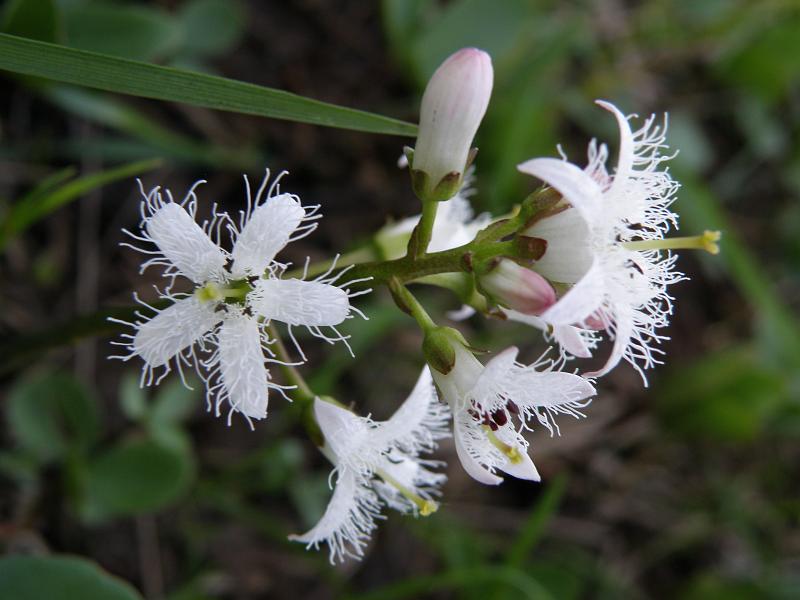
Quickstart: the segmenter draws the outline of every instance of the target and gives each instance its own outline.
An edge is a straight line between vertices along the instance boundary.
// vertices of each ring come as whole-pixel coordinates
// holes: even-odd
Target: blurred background
[[[496,72],[495,96],[478,138],[476,209],[502,214],[534,185],[513,167],[525,158],[555,154],[557,142],[580,165],[593,135],[617,148],[616,125],[593,101],[602,97],[641,115],[669,110],[669,142],[681,153],[669,164],[682,186],[676,206],[686,235],[713,228],[724,231],[720,256],[681,254],[679,266],[692,280],[678,284],[665,365],[650,373],[648,390],[627,365],[604,378],[584,421],[560,420],[562,437],[533,433],[530,446],[544,483],[508,480],[498,488],[484,488],[462,472],[449,442],[438,453],[450,464],[442,509],[427,519],[388,514],[362,561],[331,568],[325,552],[307,552],[285,536],[310,528],[327,505],[329,467],[303,433],[290,406],[273,398],[269,419],[251,432],[242,418],[227,424],[206,413],[203,397],[172,380],[153,390],[138,389],[139,364],[106,360],[114,350],[104,316],[130,304],[132,290],[152,299],[157,273],[138,274],[140,256],[118,245],[138,220],[137,177],[181,194],[194,180],[207,177],[200,200],[235,211],[243,206],[242,172],[258,179],[264,167],[289,170],[282,187],[323,208],[319,231],[288,248],[288,260],[321,259],[363,243],[388,220],[419,212],[407,178],[395,165],[406,139],[315,127],[113,95],[0,73],[0,405],[0,548],[7,553],[79,554],[134,585],[145,597],[175,600],[275,598],[800,598],[800,325],[800,6],[795,0],[599,0],[595,1],[493,0],[278,1],[174,0],[143,2],[8,0],[0,4],[2,31],[126,57],[209,72],[413,121],[424,82],[442,59],[461,46],[476,45],[492,53]],[[381,290],[358,304],[372,319],[349,321],[356,358],[309,341],[314,369],[304,369],[313,388],[383,419],[404,399],[421,366],[419,333]],[[462,325],[476,345],[496,350],[514,342],[531,359],[544,347],[533,329],[475,319]],[[457,303],[443,291],[424,290],[425,301],[439,314]]]

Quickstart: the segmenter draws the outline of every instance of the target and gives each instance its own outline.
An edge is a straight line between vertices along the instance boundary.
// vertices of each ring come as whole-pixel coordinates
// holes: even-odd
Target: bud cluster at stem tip
[[[469,161],[472,142],[489,103],[493,84],[493,71],[491,59],[487,53],[476,48],[464,48],[451,55],[435,72],[428,83],[422,98],[419,132],[411,160],[411,172],[415,192],[422,200],[435,201],[447,200],[457,192]]]

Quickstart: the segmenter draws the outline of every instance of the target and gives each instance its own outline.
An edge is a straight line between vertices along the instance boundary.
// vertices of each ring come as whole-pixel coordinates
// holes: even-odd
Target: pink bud
[[[551,306],[556,302],[556,295],[554,290],[545,278],[533,271],[523,267],[508,259],[502,259],[494,268],[480,278],[480,288],[497,302],[506,307],[525,314],[538,315]]]
[[[428,83],[422,99],[419,131],[413,158],[412,170],[426,173],[428,193],[448,175],[455,172],[458,182],[465,170],[473,139],[488,106],[493,84],[493,70],[490,56],[484,51],[474,48],[464,48],[451,55],[436,71]]]

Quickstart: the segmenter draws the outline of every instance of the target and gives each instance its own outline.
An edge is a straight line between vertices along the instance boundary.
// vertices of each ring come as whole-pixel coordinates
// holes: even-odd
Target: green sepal
[[[452,370],[455,364],[455,350],[453,346],[454,339],[452,333],[453,329],[444,327],[437,327],[426,332],[422,346],[423,354],[428,365],[440,373],[446,375]]]

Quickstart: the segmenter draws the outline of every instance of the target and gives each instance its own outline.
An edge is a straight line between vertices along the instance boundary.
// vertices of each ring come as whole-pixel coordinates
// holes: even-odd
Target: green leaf
[[[94,401],[84,387],[72,376],[62,373],[52,373],[21,381],[11,391],[6,406],[6,415],[12,434],[20,446],[42,461],[60,459],[69,448],[86,450],[96,438],[98,433],[98,418]]]
[[[77,199],[89,192],[106,184],[133,176],[157,167],[161,164],[159,160],[152,159],[133,163],[105,171],[84,176],[65,184],[55,189],[50,184],[44,189],[40,186],[12,206],[5,220],[0,226],[0,250],[4,247],[9,240],[65,204]],[[64,171],[53,176],[62,180]]]
[[[49,42],[58,42],[61,37],[61,21],[57,6],[53,0],[10,0],[5,7],[1,31],[13,35]]]
[[[242,6],[238,1],[228,0],[189,0],[181,8],[178,18],[179,23],[183,30],[183,39],[181,52],[194,57],[205,57],[219,55],[233,48],[240,40],[244,34],[245,16]]]
[[[120,5],[91,2],[73,6],[64,11],[68,45],[74,48],[127,58],[151,61],[163,57],[177,48],[181,40],[181,32],[174,20],[169,14],[148,6]]]
[[[144,390],[140,387],[138,375],[129,373],[121,380],[119,391],[119,400],[121,408],[126,417],[134,421],[142,421],[148,412],[147,398]]]
[[[180,449],[171,444],[167,445],[145,438],[125,441],[111,449],[89,464],[87,496],[92,507],[102,515],[126,515],[158,510],[178,499],[188,489],[193,477],[193,465],[187,449]]]
[[[525,558],[535,547],[541,537],[546,526],[557,509],[566,487],[566,479],[562,475],[547,484],[541,497],[522,526],[516,539],[506,554],[505,561],[507,565],[515,567],[522,565]]]
[[[10,556],[0,560],[0,600],[18,600],[69,599],[92,600],[143,600],[134,588],[122,580],[108,574],[95,564],[82,558],[66,556],[35,557],[31,556]]]
[[[283,91],[205,74],[197,73],[73,49],[62,46],[0,34],[0,69],[82,86],[155,99],[178,102],[241,113],[375,133],[412,136],[416,133],[416,125],[383,116],[321,102]]]
[[[187,388],[179,378],[173,378],[167,383],[160,386],[152,407],[151,418],[154,422],[173,424],[184,420],[196,410],[199,404],[199,397],[198,388],[201,384],[197,381],[187,381],[193,389]]]

